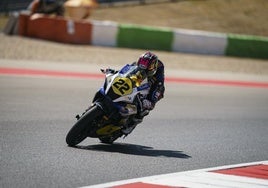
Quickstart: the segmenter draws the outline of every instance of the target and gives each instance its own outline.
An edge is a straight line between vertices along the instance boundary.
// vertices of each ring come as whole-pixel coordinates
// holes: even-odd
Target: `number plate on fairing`
[[[120,96],[128,95],[132,93],[133,89],[132,86],[132,82],[129,78],[121,77],[116,77],[113,82],[112,87],[112,88],[114,92],[115,93]]]

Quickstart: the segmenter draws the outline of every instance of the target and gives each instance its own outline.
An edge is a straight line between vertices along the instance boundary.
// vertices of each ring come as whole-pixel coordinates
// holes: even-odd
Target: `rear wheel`
[[[70,146],[74,146],[78,144],[84,140],[88,135],[88,132],[90,128],[92,121],[98,117],[103,113],[101,109],[100,109],[96,106],[94,106],[86,112],[74,125],[68,133],[66,137],[66,143]]]

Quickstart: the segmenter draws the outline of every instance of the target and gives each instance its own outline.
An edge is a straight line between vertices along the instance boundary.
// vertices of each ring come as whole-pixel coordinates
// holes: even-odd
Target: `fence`
[[[31,19],[29,15],[25,15],[21,14],[19,18],[18,30],[18,34],[24,36],[65,43],[80,44],[89,44],[99,46],[119,47],[152,50],[158,50],[178,52],[202,54],[221,55],[253,58],[268,59],[268,37],[253,36],[229,34],[200,31],[178,29],[153,27],[128,24],[122,24],[114,22],[104,21],[92,21],[88,22],[68,20],[61,17],[53,18],[45,16],[34,19]]]

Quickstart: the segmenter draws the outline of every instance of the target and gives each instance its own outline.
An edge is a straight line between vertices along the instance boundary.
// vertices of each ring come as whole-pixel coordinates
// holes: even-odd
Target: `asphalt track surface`
[[[65,136],[75,121],[75,115],[83,111],[89,104],[96,91],[102,83],[102,79],[81,79],[71,78],[8,76],[0,76],[0,142],[1,146],[0,171],[0,187],[78,187],[132,178],[147,176],[233,164],[267,160],[268,152],[268,88],[224,86],[216,86],[189,84],[167,83],[165,97],[144,121],[133,133],[124,139],[118,139],[116,143],[112,145],[101,144],[97,139],[88,138],[77,148],[66,147]]]

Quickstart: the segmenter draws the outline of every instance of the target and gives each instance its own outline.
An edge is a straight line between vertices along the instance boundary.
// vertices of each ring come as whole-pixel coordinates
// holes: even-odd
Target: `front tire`
[[[66,143],[70,146],[72,147],[75,146],[84,140],[88,135],[88,131],[93,120],[95,119],[103,113],[101,109],[100,109],[96,106],[94,106],[88,110],[74,125],[68,133],[66,137]]]

